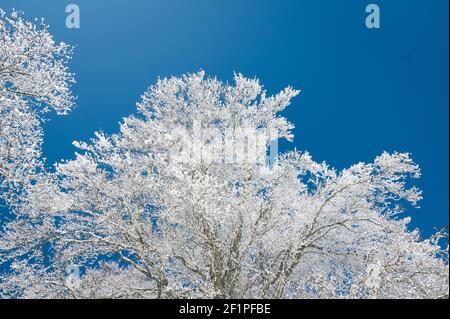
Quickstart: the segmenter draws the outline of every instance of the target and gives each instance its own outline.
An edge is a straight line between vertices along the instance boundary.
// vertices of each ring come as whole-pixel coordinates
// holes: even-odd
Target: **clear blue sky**
[[[296,125],[295,142],[281,146],[310,151],[316,161],[325,160],[334,167],[343,168],[359,161],[370,161],[384,150],[409,151],[423,170],[423,177],[417,184],[425,193],[420,208],[409,212],[413,217],[415,226],[421,228],[425,236],[433,232],[433,227],[448,227],[448,188],[449,182],[448,115],[448,0],[291,0],[272,1],[256,0],[189,1],[183,0],[114,0],[57,0],[0,0],[0,7],[7,9],[16,8],[24,11],[27,17],[45,17],[55,38],[77,46],[70,66],[79,83],[73,88],[78,98],[76,110],[67,117],[55,118],[46,125],[44,150],[49,163],[73,157],[72,139],[88,140],[98,128],[111,133],[116,131],[121,118],[135,112],[135,104],[147,87],[155,82],[158,76],[176,75],[201,69],[224,80],[230,80],[234,71],[259,78],[272,94],[289,84],[303,92],[284,113]],[[381,7],[381,30],[365,29],[365,6],[374,2]],[[81,29],[65,29],[65,6],[73,1],[81,8]]]

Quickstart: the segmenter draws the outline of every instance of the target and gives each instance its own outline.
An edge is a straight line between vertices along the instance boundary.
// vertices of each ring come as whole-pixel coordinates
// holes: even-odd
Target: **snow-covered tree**
[[[19,193],[29,188],[36,180],[38,172],[42,170],[41,148],[42,138],[41,123],[43,119],[43,114],[53,110],[58,114],[65,114],[72,108],[74,99],[70,90],[70,85],[74,81],[72,74],[68,72],[66,64],[71,54],[71,48],[63,43],[55,43],[42,20],[39,26],[23,19],[18,11],[13,11],[9,17],[4,11],[0,9],[0,198],[8,201],[10,205],[17,202]]]
[[[63,43],[55,43],[42,20],[39,24],[24,20],[19,12],[13,11],[10,16],[0,9],[0,205],[6,204],[6,208],[0,206],[0,213],[14,214],[15,218],[9,227],[15,227],[23,232],[24,237],[19,240],[32,240],[32,236],[26,233],[27,229],[21,229],[20,224],[39,224],[39,216],[33,212],[35,205],[29,201],[29,196],[36,193],[33,189],[56,188],[51,181],[52,175],[45,172],[42,154],[43,131],[41,125],[46,118],[46,113],[53,111],[59,114],[67,114],[73,106],[74,98],[71,93],[70,87],[74,80],[66,65],[71,53],[71,48]],[[8,259],[7,247],[15,243],[2,243],[0,249],[1,261]],[[4,295],[2,278],[0,280],[0,295]],[[9,271],[5,265],[0,265],[0,269]],[[0,232],[6,227],[0,223]],[[49,190],[45,196],[52,196]],[[6,221],[5,217],[0,219]]]
[[[292,124],[279,114],[299,92],[289,87],[274,96],[268,96],[258,80],[235,75],[233,84],[227,84],[199,72],[160,80],[144,94],[138,106],[138,114],[124,119],[117,134],[109,135],[99,132],[91,142],[73,142],[79,150],[75,159],[56,164],[56,173],[45,172],[41,182],[32,184],[26,193],[18,193],[17,218],[5,225],[0,237],[0,259],[8,268],[0,279],[0,296],[27,298],[436,298],[448,296],[448,249],[442,249],[438,241],[447,235],[440,232],[428,239],[421,239],[418,230],[410,230],[405,212],[421,199],[420,190],[410,186],[411,180],[420,176],[419,167],[405,153],[381,154],[371,163],[359,163],[339,172],[325,164],[315,162],[307,152],[291,151],[268,163],[265,156],[277,138],[293,139]],[[40,138],[39,121],[28,129]]]

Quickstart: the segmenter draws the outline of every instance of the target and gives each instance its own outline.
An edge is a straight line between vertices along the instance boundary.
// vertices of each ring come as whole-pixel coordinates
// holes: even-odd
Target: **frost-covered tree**
[[[38,172],[42,170],[41,150],[42,136],[41,123],[43,119],[43,114],[53,110],[60,114],[66,114],[73,106],[73,97],[70,91],[70,84],[74,81],[72,74],[68,72],[66,65],[71,53],[71,48],[63,43],[55,43],[43,22],[38,25],[24,20],[19,13],[15,11],[8,17],[0,8],[0,198],[8,201],[10,205],[19,200],[18,195],[36,182]]]
[[[421,191],[409,185],[411,180],[420,176],[419,167],[404,153],[382,154],[371,163],[359,163],[339,172],[325,164],[314,162],[308,153],[294,150],[280,155],[276,161],[267,162],[265,156],[277,138],[292,139],[292,124],[279,114],[299,92],[289,88],[269,97],[258,81],[236,74],[232,85],[198,73],[160,80],[144,94],[138,106],[138,114],[124,119],[117,134],[109,135],[99,132],[91,142],[74,142],[79,151],[75,159],[58,163],[54,174],[44,173],[44,182],[36,183],[25,193],[19,193],[18,218],[6,224],[0,237],[0,259],[8,268],[0,279],[0,296],[27,298],[440,298],[448,295],[448,249],[442,249],[438,241],[446,235],[440,232],[431,238],[422,240],[417,230],[410,230],[405,212],[421,199]]]
[[[55,43],[42,20],[39,24],[24,20],[19,12],[13,11],[9,16],[0,8],[0,206],[0,214],[9,211],[8,218],[12,214],[15,218],[8,227],[16,227],[25,236],[19,240],[32,240],[26,229],[21,229],[21,225],[38,225],[40,217],[34,213],[35,204],[31,203],[29,196],[36,193],[34,189],[57,188],[51,181],[53,176],[45,172],[41,146],[43,134],[41,124],[46,118],[45,114],[51,111],[61,114],[67,114],[73,106],[74,99],[69,88],[74,80],[66,65],[71,53],[71,48],[63,43]],[[9,260],[7,248],[15,242],[5,243],[0,244],[0,261]],[[0,279],[0,295],[4,296],[4,281]],[[0,270],[9,271],[6,266],[0,264]],[[0,233],[6,225],[0,223]],[[43,196],[52,196],[50,191]],[[5,217],[0,220],[6,221]]]

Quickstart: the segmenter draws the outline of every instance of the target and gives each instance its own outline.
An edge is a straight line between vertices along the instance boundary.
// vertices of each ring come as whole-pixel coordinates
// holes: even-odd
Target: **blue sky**
[[[448,227],[448,193],[449,178],[448,119],[448,0],[442,0],[283,0],[279,1],[251,0],[208,1],[142,0],[58,0],[0,0],[0,7],[9,10],[13,7],[24,11],[27,17],[44,17],[56,39],[76,46],[70,67],[78,79],[73,91],[78,96],[77,107],[69,116],[54,118],[46,124],[44,151],[49,163],[73,157],[72,140],[89,140],[98,129],[111,133],[116,131],[121,118],[135,112],[135,104],[149,85],[154,84],[158,76],[178,75],[203,69],[209,74],[230,81],[235,70],[249,77],[257,76],[271,94],[289,85],[303,92],[284,113],[295,125],[295,142],[282,144],[282,149],[297,147],[301,150],[308,150],[316,161],[326,160],[330,165],[340,169],[360,161],[368,162],[383,151],[408,151],[422,168],[423,178],[416,183],[425,193],[420,209],[411,210],[415,227],[419,227],[427,237],[435,227]],[[365,27],[365,6],[374,2],[381,7],[381,29],[370,30]],[[81,29],[67,29],[65,7],[70,3],[78,4],[81,11]]]

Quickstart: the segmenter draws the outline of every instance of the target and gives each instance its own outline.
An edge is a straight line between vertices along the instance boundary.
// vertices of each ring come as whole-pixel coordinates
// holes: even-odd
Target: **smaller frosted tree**
[[[0,242],[0,262],[22,256],[16,249],[15,254],[10,254],[9,248],[20,242],[27,241],[31,245],[34,238],[33,233],[40,227],[45,231],[43,216],[35,212],[36,206],[30,196],[36,196],[38,188],[43,201],[51,196],[56,187],[52,182],[52,175],[45,171],[42,150],[43,132],[41,126],[48,112],[53,111],[58,114],[67,114],[73,106],[74,98],[71,94],[70,87],[74,80],[66,65],[71,53],[71,48],[63,43],[55,43],[43,22],[37,24],[24,20],[19,12],[13,11],[9,16],[0,8],[0,202],[2,212],[9,211],[7,218],[12,219],[8,227],[14,228],[15,238],[10,237],[9,242]],[[42,242],[34,242],[34,248],[22,252],[27,255],[27,260],[32,260],[34,255],[42,256]],[[4,280],[0,278],[0,296],[4,295]],[[6,225],[0,225],[1,233]],[[3,264],[0,268],[8,270]]]
[[[74,99],[70,90],[70,86],[74,81],[72,74],[68,72],[66,64],[71,54],[71,48],[63,43],[56,44],[43,21],[37,25],[22,18],[19,12],[13,11],[9,17],[0,8],[0,192],[0,199],[6,200],[9,205],[16,205],[19,199],[18,195],[32,186],[42,175],[42,160],[41,155],[42,133],[41,124],[43,120],[43,115],[53,109],[57,114],[66,114],[72,108]]]

